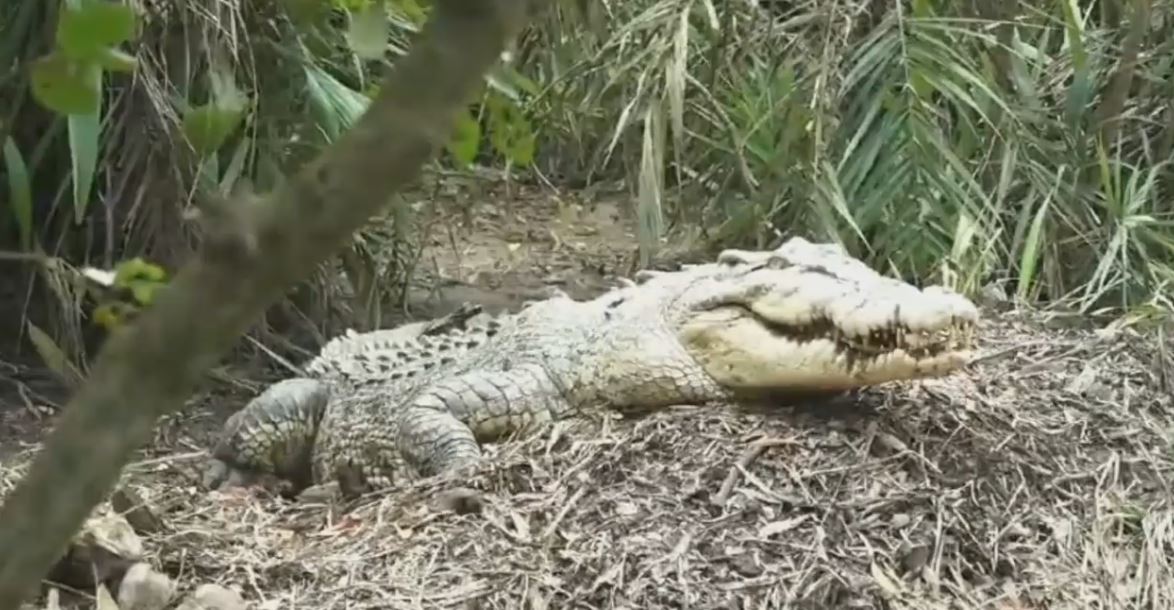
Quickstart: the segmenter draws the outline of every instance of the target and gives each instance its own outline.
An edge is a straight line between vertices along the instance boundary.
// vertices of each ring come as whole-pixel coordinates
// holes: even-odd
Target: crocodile
[[[526,304],[517,311],[490,315],[471,305],[434,321],[334,338],[305,367],[306,375],[275,383],[227,420],[212,450],[205,482],[214,487],[247,484],[260,476],[274,477],[297,488],[334,483],[349,494],[389,487],[399,481],[441,474],[479,461],[482,444],[534,432],[557,420],[577,419],[598,409],[640,413],[681,404],[718,407],[763,396],[833,394],[889,382],[944,376],[967,365],[972,356],[979,309],[964,296],[941,286],[919,287],[878,273],[837,245],[793,237],[772,250],[722,250],[715,259],[672,271],[643,270],[596,298],[575,301],[563,293]]]

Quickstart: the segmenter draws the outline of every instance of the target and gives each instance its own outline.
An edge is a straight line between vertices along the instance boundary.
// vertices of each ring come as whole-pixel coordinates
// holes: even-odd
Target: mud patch
[[[527,300],[546,298],[552,290],[560,290],[578,299],[594,297],[613,286],[616,276],[630,276],[637,245],[631,205],[621,193],[600,198],[531,185],[507,184],[499,182],[478,182],[475,192],[450,193],[436,200],[436,214],[445,220],[432,226],[428,244],[418,268],[410,298],[413,311],[428,316],[442,315],[463,302],[477,302],[492,310],[515,309]]]

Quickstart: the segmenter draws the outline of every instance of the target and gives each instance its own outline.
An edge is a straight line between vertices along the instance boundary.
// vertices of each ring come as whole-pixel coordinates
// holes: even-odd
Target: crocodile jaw
[[[855,346],[846,340],[816,336],[807,337],[783,331],[744,308],[736,306],[729,306],[698,313],[679,329],[678,338],[697,363],[720,385],[736,392],[809,392],[840,391],[892,381],[944,376],[966,365],[973,355],[962,329],[954,341],[931,344],[919,349],[910,347]]]
[[[718,260],[728,271],[714,276],[723,298],[693,301],[675,327],[681,344],[715,381],[732,391],[776,392],[839,391],[892,381],[944,376],[966,365],[972,358],[973,333],[979,310],[966,298],[936,285],[922,289],[879,274],[834,244],[815,244],[796,237],[772,252],[725,251]]]

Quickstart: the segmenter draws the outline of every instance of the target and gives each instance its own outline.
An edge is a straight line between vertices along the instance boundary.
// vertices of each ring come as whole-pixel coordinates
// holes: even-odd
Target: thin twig
[[[735,465],[731,467],[719,491],[713,498],[713,505],[724,506],[729,499],[738,480],[741,471],[747,468],[763,454],[769,448],[795,443],[791,440],[779,438],[765,438],[754,442],[745,450]]]

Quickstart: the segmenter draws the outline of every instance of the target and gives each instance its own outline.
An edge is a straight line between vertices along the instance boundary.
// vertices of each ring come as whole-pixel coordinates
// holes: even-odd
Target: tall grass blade
[[[33,224],[33,206],[31,182],[27,166],[23,157],[14,140],[9,136],[5,140],[3,152],[9,192],[9,204],[18,228],[21,248],[26,251],[31,248],[34,229]]]
[[[67,115],[67,121],[72,173],[72,179],[75,222],[80,223],[84,220],[92,191],[100,151],[101,113],[100,109],[92,113]]]

